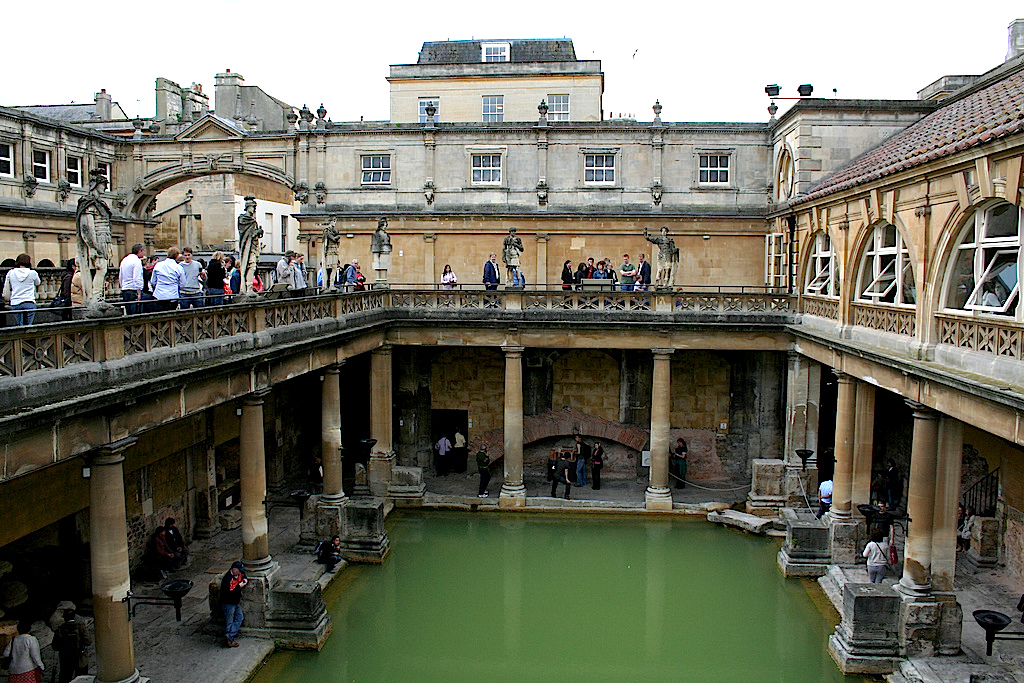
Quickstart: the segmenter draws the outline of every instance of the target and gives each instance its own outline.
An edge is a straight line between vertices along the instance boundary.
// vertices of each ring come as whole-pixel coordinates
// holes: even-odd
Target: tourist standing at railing
[[[20,254],[16,259],[16,266],[7,273],[3,290],[3,296],[9,303],[12,309],[24,312],[14,314],[15,325],[31,325],[34,321],[36,305],[36,289],[41,283],[38,273],[31,269],[31,257],[27,254]]]
[[[76,262],[74,258],[68,258],[65,263],[65,270],[62,275],[58,295],[58,299],[62,302],[61,309],[61,316],[63,321],[68,321],[72,319],[72,309],[71,290],[72,282],[76,268]]]
[[[573,281],[576,288],[578,290],[582,289],[583,280],[590,277],[589,266],[585,263],[581,262],[579,265],[577,270],[574,275]]]
[[[82,284],[82,272],[76,261],[74,272],[70,284],[70,300],[73,307],[79,307],[84,305],[84,290]]]
[[[282,258],[278,262],[276,266],[276,284],[286,284],[288,290],[294,289],[294,268],[295,252],[289,249]]]
[[[444,267],[441,282],[443,289],[451,291],[458,282],[457,277],[448,263]]]
[[[639,262],[637,267],[636,282],[636,291],[648,291],[651,280],[651,268],[650,264],[646,259],[646,255],[642,252],[639,256]]]
[[[226,275],[223,263],[223,254],[219,251],[215,251],[212,255],[207,267],[206,290],[206,305],[211,306],[218,306],[223,304],[223,298]]]
[[[571,267],[571,260],[566,260],[563,265],[563,268],[561,274],[562,290],[570,290],[574,282],[574,276]]]
[[[586,269],[586,273],[583,277],[590,279],[594,278],[594,274],[597,269],[595,263],[595,258],[591,257],[587,259]]]
[[[293,274],[293,296],[303,296],[306,292],[307,283],[306,280],[306,270],[304,262],[304,254],[300,253],[296,253],[292,266]]]
[[[630,262],[630,258],[628,254],[623,254],[623,263],[620,268],[620,273],[621,291],[632,291],[636,276],[636,265]]]
[[[185,247],[182,252],[184,260],[179,264],[185,275],[185,283],[179,290],[180,308],[203,307],[203,287],[206,274],[201,264],[193,259],[193,250],[189,247]]]
[[[605,257],[604,261],[605,263],[606,270],[610,279],[617,284],[619,280],[618,272],[613,268],[613,261],[609,257]]]
[[[119,282],[122,299],[126,303],[125,314],[137,314],[141,312],[141,301],[144,284],[142,260],[145,256],[145,248],[143,244],[135,243],[132,247],[130,252],[121,260],[119,267]]]
[[[224,267],[227,273],[228,285],[232,294],[240,294],[241,278],[241,273],[237,266],[237,261],[234,256],[227,256],[228,264]],[[261,290],[253,290],[256,291],[263,291]]]
[[[490,290],[496,290],[501,281],[496,259],[496,253],[489,254],[489,260],[485,262],[483,269],[483,277],[482,281],[485,285],[485,289]]]
[[[345,278],[345,290],[350,292],[356,290],[359,283],[359,263],[358,259],[353,259],[346,271]]]
[[[176,308],[180,297],[181,288],[185,286],[186,279],[185,272],[177,261],[179,250],[175,247],[171,247],[167,253],[167,258],[159,262],[154,269],[151,280],[151,284],[156,302],[156,311],[168,311]]]
[[[597,267],[592,276],[592,279],[611,279],[611,276],[608,270],[606,270],[604,261],[600,261],[597,265]]]

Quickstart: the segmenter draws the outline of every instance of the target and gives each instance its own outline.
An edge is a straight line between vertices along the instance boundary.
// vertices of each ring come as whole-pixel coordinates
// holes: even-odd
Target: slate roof
[[[1019,69],[1011,75],[960,97],[936,110],[824,179],[811,189],[808,194],[792,201],[794,205],[851,188],[857,185],[918,166],[931,161],[1016,133],[1024,132],[1024,70]]]
[[[16,106],[12,108],[39,116],[65,122],[81,122],[100,121],[100,117],[96,110],[96,102],[77,104],[47,105]],[[118,103],[111,103],[111,114],[112,120],[128,120],[126,116]]]
[[[572,41],[568,39],[547,40],[543,39],[517,40],[497,39],[493,40],[448,41],[424,42],[418,58],[418,64],[448,64],[481,63],[481,43],[510,43],[510,62],[550,62],[577,61]]]

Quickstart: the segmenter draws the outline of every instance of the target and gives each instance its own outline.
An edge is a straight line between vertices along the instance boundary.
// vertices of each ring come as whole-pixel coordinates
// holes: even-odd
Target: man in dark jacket
[[[241,606],[242,590],[247,584],[243,562],[235,561],[222,579],[220,589],[220,602],[224,614],[226,643],[227,647],[238,647],[236,637],[244,618]]]
[[[496,253],[491,253],[488,261],[484,264],[482,280],[487,290],[496,290],[500,280],[499,272],[496,261]]]
[[[63,613],[64,623],[57,629],[51,645],[58,654],[59,662],[59,670],[58,683],[68,683],[77,676],[86,675],[88,671],[88,659],[85,653],[88,646],[92,643],[85,625],[76,620],[76,613],[74,609],[65,609]]]

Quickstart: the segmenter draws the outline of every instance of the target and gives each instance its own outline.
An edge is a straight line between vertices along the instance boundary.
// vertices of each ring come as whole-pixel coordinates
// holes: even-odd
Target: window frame
[[[109,192],[113,191],[112,176],[112,165],[110,162],[100,161],[96,161],[96,168],[104,171],[103,174],[107,182],[107,186],[106,191]]]
[[[9,171],[5,172],[0,169],[0,177],[9,178],[13,178],[15,175],[14,171],[16,167],[15,162],[15,145],[13,142],[5,141],[0,141],[0,145],[7,146],[9,150],[9,156],[0,156],[0,161],[7,161],[9,164]]]
[[[482,95],[481,101],[482,122],[503,122],[503,116],[504,112],[503,105],[503,95]],[[494,111],[488,113],[488,99],[497,100],[490,103],[494,108]],[[488,119],[489,116],[497,118]]]
[[[874,226],[862,253],[857,274],[856,301],[878,305],[916,307],[917,287],[908,246],[899,228],[894,224],[883,222]],[[893,232],[892,244],[887,244],[886,233],[890,228]],[[907,290],[907,277],[908,271],[910,276],[910,287],[914,293],[909,294]],[[891,293],[893,301],[881,301]],[[912,296],[913,301],[906,300]]]
[[[33,175],[40,184],[44,183],[48,184],[52,183],[51,173],[52,171],[52,152],[48,149],[38,149],[32,148],[32,162],[31,166]],[[36,161],[36,154],[43,154],[45,161],[42,163]],[[44,169],[45,176],[38,175],[38,168]]]
[[[978,208],[964,225],[947,263],[942,292],[942,309],[950,312],[998,315],[1020,321],[1024,311],[1020,301],[1020,277],[1024,267],[1021,261],[1024,229],[1024,208],[1003,202],[998,202],[985,208]],[[1016,265],[1016,280],[1000,306],[987,306],[982,303],[984,296],[984,284],[990,279],[1000,257],[1011,256],[1010,262]],[[1016,214],[1016,234],[988,236],[988,232],[993,224],[993,213],[1002,207]],[[966,262],[970,264],[971,291],[960,308],[951,304],[952,290],[957,279],[966,277],[969,273],[957,272],[958,266]],[[971,252],[966,259],[960,257],[966,252]]]
[[[360,185],[365,186],[386,186],[392,184],[392,176],[394,169],[392,162],[392,155],[391,151],[385,152],[367,151],[369,152],[360,152],[359,156],[360,162],[359,168],[360,174]],[[370,159],[372,164],[372,158],[377,158],[386,159],[388,164],[386,168],[382,166],[375,169],[372,166],[368,168],[365,165],[365,160]],[[381,173],[382,177],[387,173],[387,179],[385,179],[375,181],[366,179],[366,173],[372,174],[377,172]]]
[[[471,176],[470,177],[472,185],[501,185],[503,177],[503,155],[499,153],[487,152],[475,152],[470,155]],[[492,164],[495,158],[498,162],[496,167]],[[476,179],[478,171],[481,179]],[[485,173],[489,179],[484,179]],[[493,178],[496,171],[497,178]],[[477,160],[481,162],[477,166]]]
[[[840,280],[838,258],[832,243],[831,236],[824,230],[819,230],[814,236],[804,275],[803,293],[809,295],[837,299],[841,296],[839,286]]]
[[[426,124],[426,114],[425,109],[429,104],[433,103],[437,110],[434,116],[434,124],[440,122],[440,97],[418,97],[418,122],[422,124]]]
[[[502,63],[511,61],[511,43],[498,41],[499,42],[481,42],[481,55],[480,59],[481,63]],[[494,50],[493,56],[500,57],[496,59],[489,59],[488,50]]]
[[[466,176],[467,182],[466,187],[470,188],[485,189],[507,187],[506,165],[505,160],[507,158],[508,150],[507,146],[479,145],[465,147],[466,163]],[[474,180],[474,156],[499,156],[499,180]],[[493,165],[485,168],[494,170]],[[484,166],[479,166],[478,170],[483,170]]]
[[[765,234],[765,265],[764,278],[765,286],[774,289],[785,290],[787,281],[786,262],[787,255],[785,233],[778,232]]]
[[[70,154],[66,156],[65,173],[66,178],[71,187],[78,188],[82,188],[82,175],[83,157]],[[77,176],[77,180],[72,180],[71,175],[74,172]],[[75,168],[72,168],[72,161],[75,161]]]
[[[613,151],[582,151],[584,168],[583,173],[583,181],[585,185],[594,186],[613,186],[617,182],[618,172],[618,154]],[[594,174],[594,178],[587,180],[588,168]],[[599,159],[603,162],[601,166],[596,165]],[[611,159],[610,168],[606,163],[609,158]],[[597,179],[597,173],[601,173],[601,180]],[[589,163],[593,158],[593,164]],[[607,177],[610,172],[611,178]]]
[[[547,97],[548,112],[547,117],[548,121],[569,121],[571,112],[571,103],[570,94],[548,94]],[[565,98],[564,103],[558,100],[557,104],[559,105],[556,109],[556,102],[554,98]],[[561,111],[563,103],[564,105],[564,111]]]
[[[702,151],[696,153],[697,159],[697,181],[700,186],[705,187],[731,187],[733,183],[732,178],[733,167],[731,161],[733,155],[730,153],[711,151]],[[722,174],[723,170],[726,175],[726,180],[710,180],[711,173],[715,173]],[[708,174],[708,180],[703,180],[700,175],[705,172]],[[725,160],[725,166],[720,166],[722,158]],[[714,159],[715,166],[711,166],[712,159]],[[702,165],[707,158],[707,166]]]

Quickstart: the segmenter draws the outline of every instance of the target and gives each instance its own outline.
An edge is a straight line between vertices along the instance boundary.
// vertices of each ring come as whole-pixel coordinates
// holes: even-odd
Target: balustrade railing
[[[806,314],[827,318],[838,321],[839,317],[838,299],[832,299],[824,297],[820,297],[804,294],[801,298],[800,312]]]
[[[938,339],[940,343],[1019,360],[1024,358],[1024,327],[1018,323],[994,321],[970,318],[947,314],[936,314],[938,325]]]
[[[916,335],[916,311],[912,308],[907,309],[888,306],[859,303],[854,303],[853,309],[854,324],[886,332],[911,336]]]

